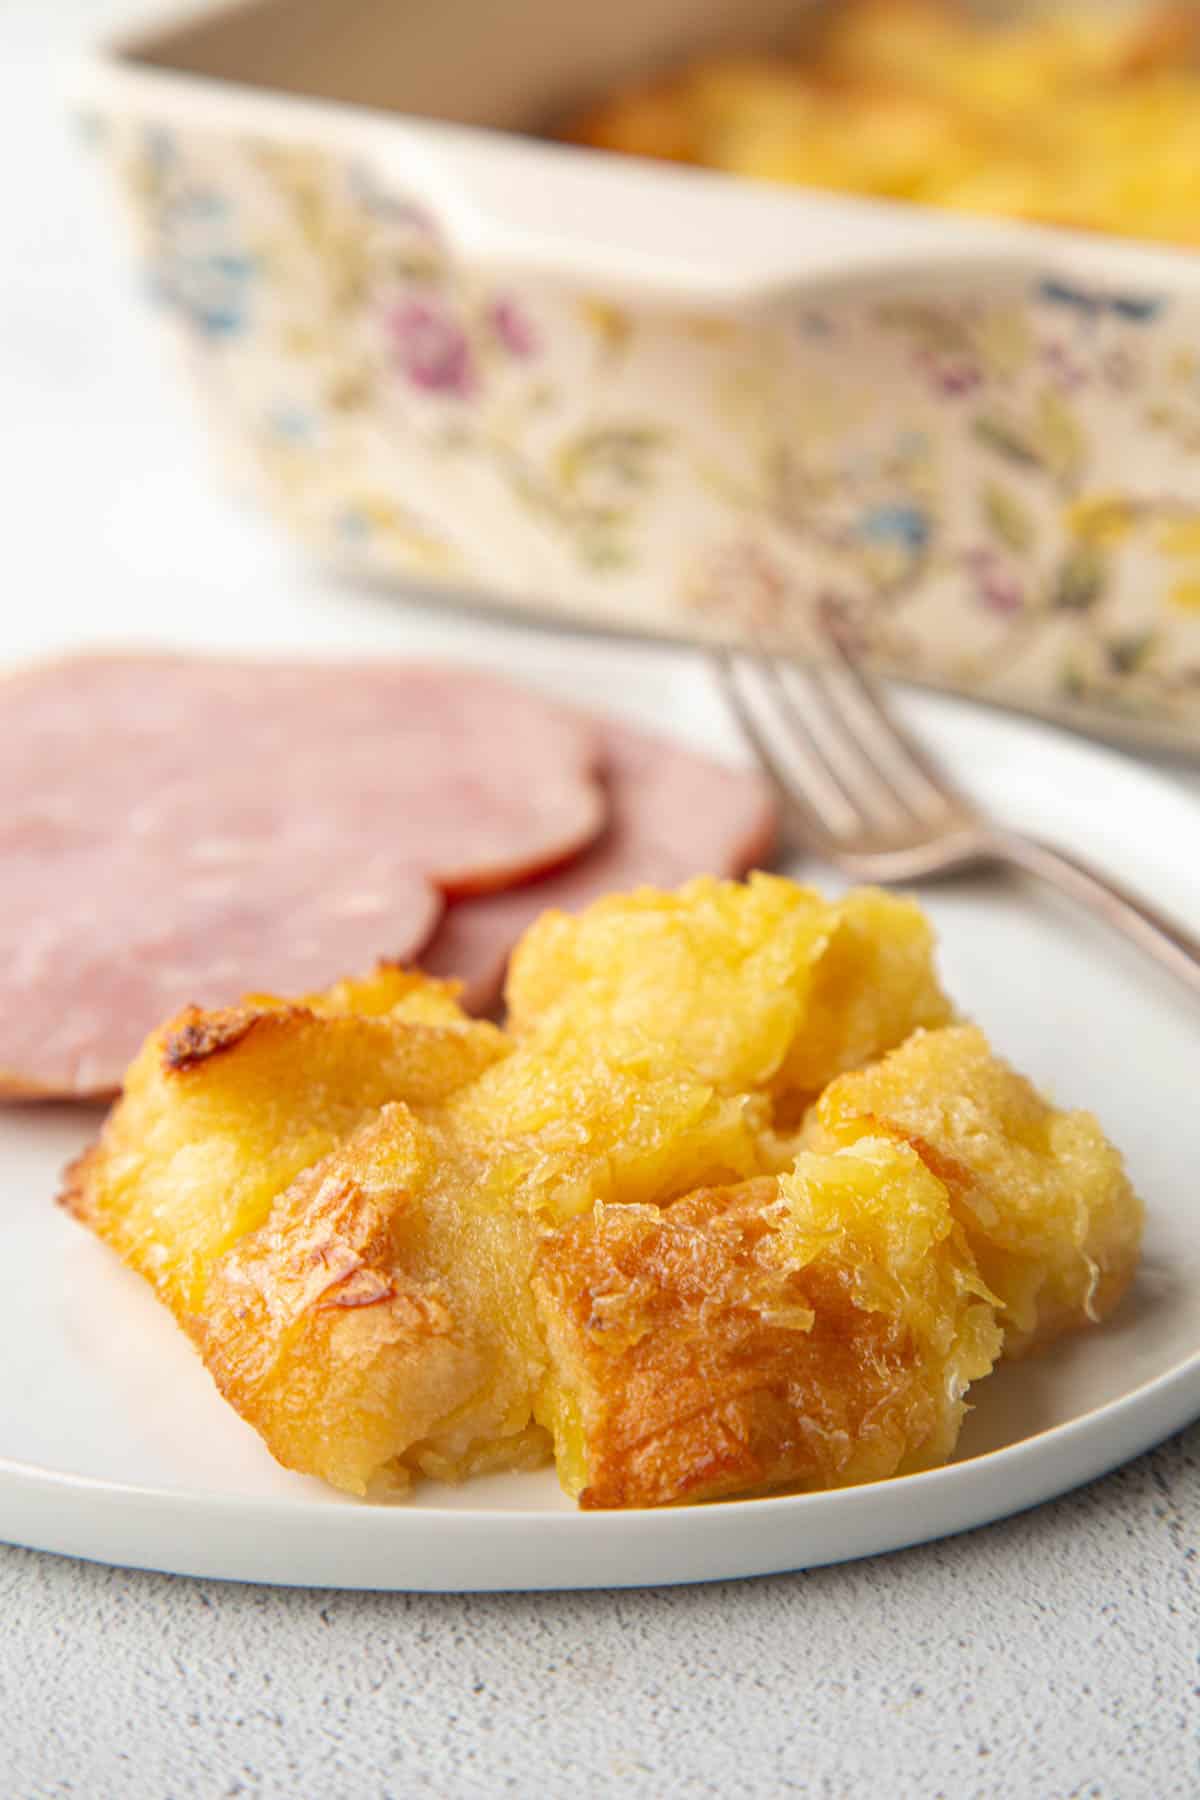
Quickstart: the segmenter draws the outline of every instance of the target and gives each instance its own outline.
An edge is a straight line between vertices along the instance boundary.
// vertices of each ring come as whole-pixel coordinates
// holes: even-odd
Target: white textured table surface
[[[1169,1800],[1200,1794],[1200,1427],[1071,1499],[950,1543],[814,1574],[689,1590],[562,1597],[410,1598],[255,1590],[113,1571],[0,1547],[0,1795],[105,1797],[576,1794],[983,1796]],[[4,0],[0,7],[0,114],[5,120],[3,273],[0,277],[0,449],[6,495],[0,657],[111,630],[190,637],[217,611],[229,636],[269,642],[274,623],[304,608],[313,630],[335,643],[374,600],[335,592],[212,488],[186,407],[169,382],[110,245],[93,175],[77,157],[52,96],[56,64],[115,11],[107,0]],[[395,608],[396,643],[429,631],[428,622]]]

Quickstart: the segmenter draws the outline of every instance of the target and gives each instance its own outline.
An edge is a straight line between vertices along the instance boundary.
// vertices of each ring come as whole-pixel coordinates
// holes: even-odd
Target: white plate
[[[1112,1324],[1033,1363],[1007,1368],[979,1387],[956,1462],[946,1469],[855,1490],[658,1512],[580,1515],[560,1494],[552,1472],[491,1477],[452,1490],[425,1485],[413,1502],[372,1508],[276,1467],[254,1433],[221,1402],[187,1343],[144,1286],[49,1201],[61,1166],[94,1131],[97,1117],[66,1108],[16,1109],[0,1116],[0,1537],[35,1547],[172,1572],[303,1585],[428,1590],[572,1588],[690,1581],[793,1569],[879,1552],[982,1524],[1066,1491],[1141,1451],[1200,1413],[1200,1235],[1195,1226],[1200,1117],[1195,1091],[1200,1014],[1168,979],[1071,909],[1020,883],[977,880],[928,890],[951,992],[985,1024],[995,1044],[1064,1103],[1092,1106],[1123,1150],[1150,1211],[1144,1263],[1134,1290]],[[912,715],[973,791],[1009,818],[1109,862],[1186,917],[1200,916],[1200,810],[1177,788],[1122,758],[1026,723],[925,696],[911,700]],[[700,661],[689,656],[521,636],[532,677],[593,703],[603,694],[703,745],[728,749],[732,736]]]

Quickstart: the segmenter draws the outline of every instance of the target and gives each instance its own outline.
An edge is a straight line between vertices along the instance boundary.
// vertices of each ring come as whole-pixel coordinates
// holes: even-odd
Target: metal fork
[[[877,686],[832,633],[824,656],[800,664],[762,653],[719,651],[714,658],[722,687],[748,739],[813,851],[853,878],[879,884],[900,883],[1005,863],[1040,877],[1084,905],[1200,993],[1200,938],[1101,871],[1049,844],[998,825],[960,791],[892,713]]]

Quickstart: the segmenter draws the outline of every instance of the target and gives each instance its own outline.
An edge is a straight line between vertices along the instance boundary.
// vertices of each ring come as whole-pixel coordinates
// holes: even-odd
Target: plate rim
[[[650,1529],[667,1530],[667,1522],[682,1517],[735,1519],[774,1510],[812,1510],[852,1494],[921,1490],[948,1485],[956,1471],[1028,1461],[1036,1452],[1098,1430],[1102,1424],[1174,1395],[1176,1387],[1187,1392],[1195,1382],[1194,1411],[1182,1419],[1182,1426],[1200,1418],[1200,1347],[1194,1353],[1125,1394],[1009,1444],[931,1468],[846,1487],[712,1500],[689,1506],[653,1506],[596,1510],[480,1507],[445,1509],[406,1499],[389,1502],[364,1502],[332,1490],[315,1503],[304,1495],[251,1495],[189,1490],[70,1473],[0,1456],[0,1481],[14,1479],[49,1489],[80,1488],[112,1498],[251,1512],[264,1516],[374,1520],[402,1518],[446,1525],[452,1521],[516,1522],[526,1527],[534,1519],[547,1529],[576,1531],[581,1520],[596,1522],[598,1529],[616,1531],[632,1516],[659,1522]]]
[[[1200,1417],[1200,1351],[1114,1401],[999,1449],[930,1470],[847,1488],[675,1507],[596,1512],[471,1508],[443,1510],[403,1501],[394,1505],[187,1492],[43,1470],[0,1457],[0,1503],[15,1501],[19,1532],[4,1527],[4,1540],[31,1549],[177,1576],[315,1589],[450,1593],[595,1590],[685,1585],[788,1573],[893,1552],[977,1530],[1056,1499],[1118,1468]],[[435,1538],[466,1558],[454,1576],[424,1568]],[[94,1541],[83,1549],[80,1530],[58,1514],[82,1496],[98,1504],[84,1533]],[[788,1526],[814,1520],[829,1527],[813,1545],[789,1544]],[[157,1544],[139,1548],[136,1534],[151,1511]],[[386,1557],[400,1548],[404,1568],[388,1567]],[[296,1556],[317,1565],[297,1575]],[[504,1566],[476,1560],[503,1552]],[[575,1567],[563,1572],[562,1546]],[[767,1529],[746,1536],[751,1520]],[[653,1569],[646,1559],[668,1557]]]

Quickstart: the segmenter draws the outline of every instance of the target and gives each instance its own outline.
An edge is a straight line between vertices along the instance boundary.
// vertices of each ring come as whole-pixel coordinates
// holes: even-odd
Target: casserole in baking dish
[[[201,15],[99,54],[87,72],[88,113],[132,211],[139,257],[232,452],[278,515],[326,556],[350,568],[592,625],[708,640],[750,635],[800,645],[816,610],[836,613],[881,667],[1105,730],[1200,747],[1200,259],[1185,251],[795,189],[550,143],[528,134],[675,55],[772,42],[796,12],[778,1],[662,0],[572,12],[569,34],[549,0],[492,9],[475,0],[407,5],[272,0]]]

